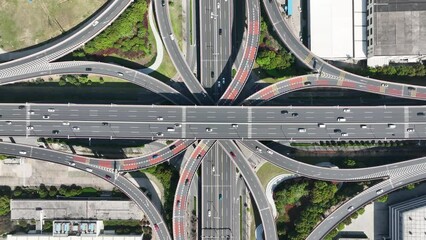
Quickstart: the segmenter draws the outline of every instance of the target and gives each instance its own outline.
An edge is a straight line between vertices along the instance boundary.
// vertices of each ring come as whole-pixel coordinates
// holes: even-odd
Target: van
[[[323,123],[318,123],[318,127],[320,128],[324,128],[327,126]]]
[[[168,127],[167,130],[169,132],[174,132],[175,130],[175,128],[173,127]]]

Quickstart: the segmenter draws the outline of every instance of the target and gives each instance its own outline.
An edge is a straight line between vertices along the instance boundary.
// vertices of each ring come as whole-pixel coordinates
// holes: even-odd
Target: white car
[[[318,127],[320,128],[324,128],[327,126],[323,123],[318,123]]]
[[[352,111],[348,108],[344,108],[343,111],[343,112],[348,113]]]
[[[117,72],[118,76],[123,76],[125,75],[121,72]]]
[[[8,125],[11,125],[13,123],[10,121],[6,121],[7,126]]]
[[[173,34],[171,33],[170,32],[170,37],[172,41],[175,39]]]
[[[88,172],[92,172],[94,171],[90,168],[89,168],[84,169]]]
[[[304,128],[299,128],[298,131],[300,133],[302,133],[306,132],[306,129]]]
[[[396,127],[396,125],[394,124],[388,124],[388,128],[393,129],[397,128]]]
[[[215,172],[215,167],[216,166],[212,165],[212,172]]]
[[[262,151],[262,149],[257,146],[255,148],[257,152],[261,153]]]
[[[29,125],[28,127],[27,125],[27,130],[33,130],[35,128],[31,125]]]
[[[346,119],[343,117],[338,117],[337,120],[339,122],[346,122]]]
[[[79,131],[81,129],[77,126],[73,126],[72,129],[75,131]]]
[[[92,24],[93,27],[97,25],[98,25],[99,22],[98,21],[94,21]]]
[[[211,132],[214,131],[210,128],[206,128],[206,132]]]
[[[367,125],[363,125],[365,124],[361,125],[360,124],[360,128],[365,129],[367,129]]]
[[[407,132],[415,132],[414,128],[407,128]]]
[[[34,115],[35,113],[35,111],[33,110],[31,110],[27,112],[31,115]]]
[[[376,191],[376,195],[377,193],[378,195],[382,193],[383,193],[383,189],[380,189]]]
[[[161,137],[165,135],[161,132],[157,132],[156,135],[156,136]]]
[[[158,117],[157,118],[158,121],[163,121],[163,117],[160,116]]]
[[[238,124],[232,124],[232,126],[231,124],[232,128],[238,128]]]
[[[49,119],[51,117],[48,115],[43,115],[43,119]]]
[[[71,166],[75,166],[75,162],[70,161],[67,163]]]
[[[348,212],[351,212],[354,208],[355,207],[351,206],[347,208]]]
[[[269,149],[267,151],[268,154],[273,155],[273,151]]]
[[[180,123],[176,123],[174,126],[177,128],[180,128],[182,125]]]
[[[49,107],[48,112],[55,112],[55,109],[54,108],[50,108]]]
[[[22,150],[21,151],[20,149],[19,154],[24,155],[28,154],[27,153],[26,151]]]
[[[341,135],[343,137],[347,137],[348,135],[348,133],[342,132]]]
[[[62,125],[67,126],[71,125],[70,124],[69,122],[63,122]]]
[[[384,87],[388,87],[388,84],[386,83],[381,83],[381,86]]]
[[[208,217],[211,217],[211,210],[209,208],[208,213]]]

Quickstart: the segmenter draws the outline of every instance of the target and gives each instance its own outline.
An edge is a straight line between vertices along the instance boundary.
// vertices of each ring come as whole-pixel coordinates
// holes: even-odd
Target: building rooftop
[[[117,219],[141,219],[144,214],[133,201],[115,201],[93,200],[88,201],[84,200],[11,200],[10,207],[12,220],[25,219],[40,219],[42,214],[42,219],[96,219],[100,220]]]
[[[390,224],[390,237],[393,239],[416,240],[421,239],[426,239],[426,195],[420,197],[389,206]]]
[[[323,58],[330,59],[366,59],[366,2],[362,0],[308,0],[309,38],[309,47],[313,53]]]
[[[388,56],[411,55],[425,54],[426,52],[426,24],[426,0],[418,0],[414,1],[402,0],[375,0],[373,6],[373,19],[374,49],[373,56]]]

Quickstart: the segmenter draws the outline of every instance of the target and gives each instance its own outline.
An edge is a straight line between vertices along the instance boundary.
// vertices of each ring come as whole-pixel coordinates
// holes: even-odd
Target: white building
[[[348,60],[352,59],[359,60],[366,59],[367,55],[366,16],[366,0],[308,0],[308,30],[309,34],[308,41],[308,46],[314,54],[324,59],[331,60]]]

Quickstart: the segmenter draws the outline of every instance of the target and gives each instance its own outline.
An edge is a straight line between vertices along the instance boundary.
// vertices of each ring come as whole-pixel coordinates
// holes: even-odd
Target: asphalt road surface
[[[152,204],[146,195],[136,186],[124,177],[119,174],[114,174],[114,172],[105,170],[97,166],[93,166],[74,161],[74,157],[73,155],[38,147],[29,146],[4,143],[0,143],[0,153],[15,156],[22,156],[42,160],[65,165],[89,172],[110,182],[118,188],[137,204],[143,211],[152,225],[153,231],[160,239],[171,239],[171,237],[161,215]],[[109,178],[106,177],[108,174]],[[74,166],[71,165],[72,162]]]
[[[207,107],[189,106],[160,106],[114,105],[47,104],[0,104],[0,136],[26,136],[80,138],[109,138],[184,139],[276,139],[305,140],[331,139],[335,140],[358,139],[421,139],[426,138],[426,124],[425,120],[426,106],[390,106],[346,107],[341,106],[325,107]]]

